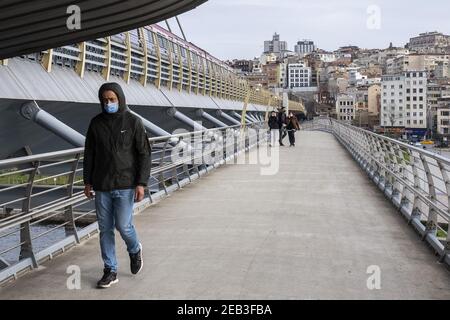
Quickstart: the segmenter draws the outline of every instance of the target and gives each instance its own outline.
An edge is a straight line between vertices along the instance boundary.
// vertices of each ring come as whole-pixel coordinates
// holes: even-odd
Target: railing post
[[[430,170],[428,162],[424,155],[421,152],[420,156],[426,176],[428,184],[429,200],[434,203],[436,199],[436,191],[431,171]],[[431,206],[429,208],[428,217],[426,225],[425,232],[423,236],[423,240],[430,233],[435,235],[437,230],[437,213],[435,207]]]
[[[77,243],[80,243],[80,240],[78,234],[74,217],[73,208],[72,203],[65,208],[65,218],[66,222],[71,222],[65,225],[65,232],[66,236],[73,235]],[[67,192],[67,198],[71,198],[73,194],[74,184],[76,174],[79,162],[81,155],[79,152],[76,156],[74,161],[72,165],[71,172],[69,176]]]
[[[159,166],[161,169],[162,165],[163,167],[166,150],[166,149],[169,143],[169,140],[166,140],[162,151],[161,154],[160,162]],[[166,195],[168,195],[168,193],[165,183],[163,171],[161,171],[159,175],[159,177],[160,189],[162,185]]]
[[[437,161],[438,165],[444,181],[447,194],[447,212],[450,217],[450,178],[448,174],[441,161]],[[444,262],[445,259],[447,254],[450,254],[450,220],[447,226],[447,235],[446,239],[444,243],[444,250],[442,256],[441,254],[440,262]]]
[[[412,151],[410,151],[410,155],[412,159],[411,165],[413,174],[414,182],[414,189],[416,189],[420,187],[420,180],[416,163],[418,160],[414,155]],[[413,192],[413,198],[414,196],[413,202],[413,206],[410,219],[409,219],[408,223],[410,224],[415,217],[420,217],[421,213],[419,207],[419,202],[417,194]]]
[[[31,229],[30,224],[30,219],[20,225],[20,244],[21,242],[19,260],[27,258],[31,258],[33,268],[37,268],[38,264],[33,248]],[[31,197],[34,184],[35,177],[40,165],[40,161],[33,162],[34,170],[30,172],[28,184],[25,193],[25,198],[22,204],[22,210],[25,215],[29,213],[31,209]]]

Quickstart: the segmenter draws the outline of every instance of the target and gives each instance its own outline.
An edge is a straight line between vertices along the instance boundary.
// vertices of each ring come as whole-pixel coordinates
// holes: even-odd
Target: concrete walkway
[[[280,149],[281,167],[277,175],[261,176],[258,165],[228,165],[177,192],[136,217],[136,223],[144,248],[144,269],[138,276],[132,276],[129,271],[127,254],[121,239],[117,239],[120,264],[119,283],[110,289],[102,290],[95,289],[95,283],[103,274],[97,237],[57,258],[0,290],[0,299],[418,299],[450,299],[450,274],[414,232],[331,135],[320,132],[297,132],[297,147]],[[65,272],[71,264],[81,268],[81,290],[68,290],[66,284],[69,275]],[[381,289],[369,290],[367,286],[367,267],[377,265],[381,271]]]

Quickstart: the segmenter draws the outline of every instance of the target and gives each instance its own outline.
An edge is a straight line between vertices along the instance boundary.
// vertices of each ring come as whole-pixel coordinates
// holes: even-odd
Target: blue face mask
[[[116,113],[118,111],[119,107],[118,103],[117,102],[115,103],[110,103],[105,105],[104,108],[107,113]]]

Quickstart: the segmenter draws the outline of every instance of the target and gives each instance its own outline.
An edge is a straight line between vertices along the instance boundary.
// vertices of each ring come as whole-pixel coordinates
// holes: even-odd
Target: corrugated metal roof
[[[2,23],[0,27],[0,59],[41,51],[47,49],[99,38],[119,33],[161,21],[192,9],[207,1],[205,0],[160,0],[156,1],[142,0],[80,0],[76,1],[68,0],[57,0],[35,1],[3,0],[0,5],[0,19]],[[77,28],[69,28],[68,24],[76,12],[81,13],[81,26]]]

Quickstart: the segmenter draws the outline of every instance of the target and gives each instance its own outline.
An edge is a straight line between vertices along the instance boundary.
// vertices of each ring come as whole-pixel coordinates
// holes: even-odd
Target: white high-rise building
[[[427,73],[424,71],[409,71],[398,75],[386,75],[382,76],[381,89],[381,110],[380,125],[384,127],[392,127],[403,128],[411,133],[418,134],[425,134],[427,126]]]
[[[311,69],[310,67],[306,67],[305,64],[301,63],[295,63],[291,64],[288,64],[288,73],[287,77],[288,81],[288,87],[292,89],[295,88],[306,87],[310,87],[311,85]]]

